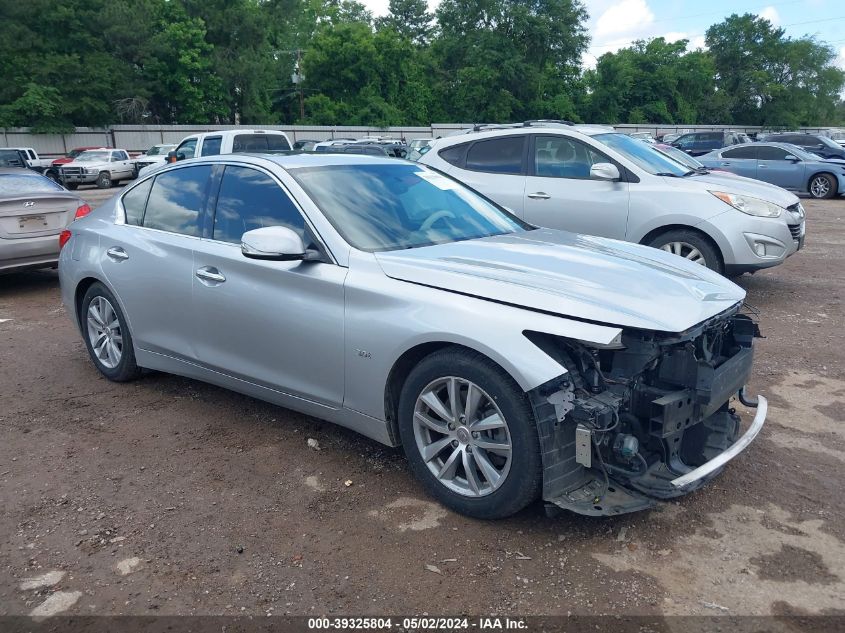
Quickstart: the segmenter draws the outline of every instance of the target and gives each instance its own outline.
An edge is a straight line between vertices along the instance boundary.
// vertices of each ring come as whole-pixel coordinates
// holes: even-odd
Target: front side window
[[[122,157],[120,152],[112,152],[111,155],[111,161],[113,162],[122,160]]]
[[[181,160],[186,159],[193,158],[195,155],[197,142],[197,138],[191,138],[180,144],[176,151],[177,159]]]
[[[201,235],[201,221],[211,173],[211,165],[200,165],[166,172],[155,177],[143,217],[143,226],[150,228],[197,237]]]
[[[738,147],[722,152],[721,156],[724,158],[733,159],[755,159],[757,156],[757,147]]]
[[[125,222],[130,225],[141,226],[147,201],[153,181],[153,179],[148,179],[130,190],[123,196],[122,201],[125,213]]]
[[[523,153],[526,136],[507,136],[488,140],[478,141],[471,146],[466,156],[466,169],[491,173],[510,174],[522,174]]]
[[[534,164],[536,176],[556,177],[574,179],[589,179],[592,165],[611,161],[579,141],[561,136],[538,136],[535,141]]]
[[[767,160],[786,161],[790,152],[781,148],[773,146],[760,146],[758,154],[758,160]]]
[[[243,234],[249,230],[271,226],[283,226],[294,230],[307,243],[304,219],[285,191],[269,176],[255,169],[230,165],[225,168],[218,198],[214,220],[213,239],[234,243],[240,243]]]
[[[389,164],[380,163],[291,168],[289,172],[298,182],[342,237],[355,248],[369,252],[407,249],[510,233],[522,232],[532,228],[454,180],[418,165],[401,163]]]
[[[222,140],[222,136],[212,136],[210,137],[206,137],[203,142],[201,152],[201,156],[218,155],[220,154]]]

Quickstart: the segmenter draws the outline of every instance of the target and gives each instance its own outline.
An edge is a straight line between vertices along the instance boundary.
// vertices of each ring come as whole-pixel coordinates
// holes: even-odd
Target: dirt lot
[[[845,318],[845,199],[822,203],[809,201],[807,248],[781,267],[741,279],[767,338],[759,341],[753,391],[765,394],[772,404],[768,423],[757,441],[708,488],[654,511],[606,519],[567,516],[549,520],[539,504],[508,520],[490,524],[460,517],[429,501],[407,471],[401,454],[326,423],[197,382],[156,373],[124,386],[107,382],[96,372],[60,303],[56,273],[38,272],[0,277],[0,615],[63,611],[73,614],[489,614],[744,614],[845,613],[845,497],[841,494],[845,455]],[[82,195],[100,201],[108,193],[85,189]],[[308,449],[307,438],[317,438],[321,451]]]

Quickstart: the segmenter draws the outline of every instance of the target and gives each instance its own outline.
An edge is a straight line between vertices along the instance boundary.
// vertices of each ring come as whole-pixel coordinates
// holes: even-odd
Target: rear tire
[[[674,229],[661,234],[650,241],[647,245],[656,248],[672,253],[705,266],[710,269],[721,274],[724,269],[722,260],[718,251],[709,241],[700,234],[694,231],[682,229]]]
[[[93,283],[87,291],[80,306],[80,322],[84,340],[90,356],[96,367],[107,379],[117,382],[126,382],[136,378],[142,373],[136,362],[131,334],[125,317],[114,295],[102,283]]]
[[[829,199],[837,195],[837,183],[835,178],[828,174],[817,174],[812,177],[808,186],[808,190],[811,196],[816,199]]]
[[[96,186],[101,189],[108,189],[112,187],[112,182],[111,175],[107,172],[101,172],[98,176],[96,182]]]
[[[69,190],[77,190],[79,185],[78,183],[64,183],[64,187]]]
[[[468,516],[481,519],[498,519],[514,514],[535,500],[541,490],[542,470],[538,437],[532,409],[525,394],[507,373],[485,356],[462,348],[450,347],[427,356],[410,373],[403,386],[399,401],[398,421],[401,440],[411,469],[428,493],[450,509]],[[432,394],[439,400],[444,415],[438,414],[425,403],[432,401]],[[457,393],[455,409],[451,405],[450,396]],[[467,406],[471,398],[477,406]]]

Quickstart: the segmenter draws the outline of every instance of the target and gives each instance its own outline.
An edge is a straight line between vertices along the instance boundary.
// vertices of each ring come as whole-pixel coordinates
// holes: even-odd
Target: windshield
[[[364,164],[293,168],[289,171],[346,241],[356,248],[369,252],[405,249],[524,231],[532,228],[455,181],[418,165],[402,163],[398,164]]]
[[[167,153],[171,150],[175,148],[175,145],[158,145],[153,147],[145,154],[148,156],[153,156],[162,155]]]
[[[674,160],[690,169],[703,169],[706,167],[701,163],[681,150],[672,146],[663,144],[654,145],[654,148]]]
[[[85,151],[76,157],[76,162],[104,162],[109,160],[109,155],[110,155],[108,151]]]
[[[620,133],[606,133],[593,136],[592,138],[608,146],[623,155],[648,173],[655,175],[668,175],[680,177],[685,175],[690,171],[687,167],[677,162],[649,144]]]
[[[822,159],[817,155],[809,152],[799,146],[787,143],[783,143],[783,147],[798,158],[807,161],[819,161]]]
[[[0,174],[0,196],[19,195],[33,193],[63,191],[62,187],[52,181],[37,174]]]
[[[840,145],[831,139],[824,136],[820,136],[819,139],[821,143],[830,148],[841,149]]]

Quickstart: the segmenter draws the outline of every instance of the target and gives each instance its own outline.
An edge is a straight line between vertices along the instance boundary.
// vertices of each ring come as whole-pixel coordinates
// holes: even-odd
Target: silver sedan
[[[425,167],[396,159],[326,154],[285,156],[230,155],[183,161],[142,179],[73,226],[60,258],[62,297],[98,370],[111,381],[131,381],[146,367],[203,380],[343,425],[385,444],[404,447],[411,469],[428,492],[453,510],[481,518],[505,517],[541,497],[550,509],[597,515],[635,511],[694,490],[713,477],[756,436],[765,420],[765,399],[744,435],[729,400],[742,392],[751,371],[753,338],[759,333],[752,319],[740,312],[745,292],[713,271],[650,247],[532,227],[451,178]]]
[[[0,169],[0,273],[32,268],[56,267],[59,254],[60,236],[70,222],[90,212],[90,207],[76,195],[69,192],[60,185],[33,171],[24,168],[9,167]]]

